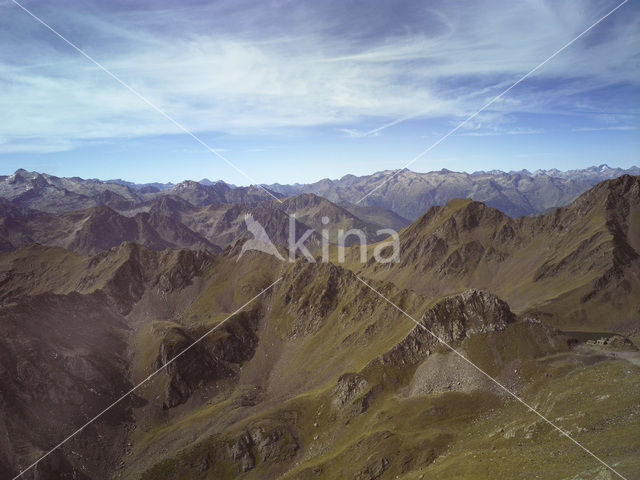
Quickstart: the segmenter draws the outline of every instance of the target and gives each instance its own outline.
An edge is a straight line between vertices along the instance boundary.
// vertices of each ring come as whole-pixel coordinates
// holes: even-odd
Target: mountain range
[[[35,479],[351,479],[614,478],[612,468],[628,479],[640,476],[640,352],[640,176],[600,167],[574,172],[400,172],[360,204],[357,199],[384,179],[383,173],[308,185],[235,187],[219,182],[184,182],[164,188],[50,176],[21,170],[0,182],[0,477]],[[241,247],[252,237],[245,220],[248,214],[262,226],[284,258],[293,214],[297,237],[312,229],[306,244],[317,261],[300,256],[291,260]],[[399,231],[399,262],[379,263],[371,253],[389,239],[375,233],[385,227]],[[370,245],[351,244],[340,262],[336,245],[338,230],[361,229]],[[83,425],[82,429],[31,468],[36,461]],[[320,261],[322,243],[329,242],[329,262]],[[583,445],[607,465],[589,455],[565,435]]]
[[[407,219],[414,220],[430,207],[443,204],[454,198],[470,198],[496,208],[513,217],[543,213],[553,208],[566,205],[600,181],[615,178],[624,174],[640,175],[640,168],[634,166],[626,170],[601,165],[585,169],[562,172],[558,170],[538,170],[532,173],[526,170],[508,173],[497,170],[486,172],[482,171],[469,174],[464,172],[454,172],[444,169],[435,172],[419,173],[405,169],[397,171],[383,171],[367,176],[347,175],[338,180],[325,179],[312,184],[298,185],[269,185],[269,189],[287,195],[303,193],[314,193],[336,203],[376,206],[388,209]]]
[[[325,179],[312,184],[270,185],[239,187],[219,181],[215,182],[205,179],[198,182],[188,180],[174,185],[157,183],[137,184],[121,180],[102,181],[94,179],[86,180],[76,177],[62,178],[47,174],[20,170],[9,176],[0,176],[0,196],[17,206],[58,213],[67,212],[104,204],[119,210],[130,209],[165,195],[177,195],[196,206],[202,206],[214,203],[230,203],[253,204],[265,200],[308,193],[313,193],[348,209],[363,211],[362,207],[369,207],[371,216],[386,215],[386,209],[405,219],[414,220],[431,206],[441,205],[454,198],[470,198],[496,208],[513,217],[543,213],[552,208],[566,205],[598,182],[624,175],[640,175],[640,168],[634,166],[628,169],[613,168],[603,165],[563,172],[556,169],[548,170],[503,172],[498,170],[472,173],[454,172],[444,169],[436,172],[418,173],[406,169],[397,171],[382,171],[366,176],[347,175],[338,180]]]

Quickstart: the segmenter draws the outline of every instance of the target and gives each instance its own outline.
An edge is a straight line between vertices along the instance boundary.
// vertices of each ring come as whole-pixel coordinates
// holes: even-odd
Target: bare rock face
[[[628,338],[618,335],[614,335],[610,337],[603,337],[597,340],[591,340],[586,343],[598,346],[608,349],[615,350],[638,351],[638,349]]]
[[[347,373],[339,377],[337,384],[333,392],[333,400],[334,406],[339,407],[343,406],[365,391],[369,384],[365,378],[358,374],[354,373]]]
[[[225,442],[227,447],[218,452],[225,460],[229,460],[234,463],[240,472],[246,472],[255,468],[259,462],[281,463],[289,460],[295,456],[300,446],[295,434],[289,425],[266,421],[250,427],[235,438]]]
[[[202,442],[196,450],[177,457],[164,460],[148,471],[142,476],[143,480],[171,479],[173,471],[186,471],[191,472],[194,478],[204,478],[207,474],[209,478],[229,478],[231,472],[235,477],[250,471],[263,464],[268,464],[276,468],[291,461],[297,454],[300,448],[297,431],[291,426],[275,420],[261,420],[234,434],[229,435]]]
[[[299,447],[297,440],[287,425],[279,425],[275,428],[267,424],[255,426],[248,431],[249,437],[251,441],[250,444],[259,456],[262,461],[272,461],[278,463],[292,458],[296,453]]]
[[[201,275],[208,266],[210,266],[213,260],[213,256],[206,251],[180,250],[173,253],[173,259],[168,259],[167,268],[158,275],[156,280],[156,285],[166,293],[184,288],[192,283],[193,278]],[[164,256],[171,256],[171,253]]]
[[[167,366],[166,372],[170,379],[165,391],[163,403],[163,409],[171,408],[183,403],[187,400],[192,392],[198,385],[221,376],[232,375],[232,371],[223,364],[218,364],[203,345],[196,345]],[[195,341],[189,334],[181,329],[176,328],[168,332],[160,345],[159,351],[153,366],[155,370],[161,368],[188,347]]]
[[[381,477],[388,468],[390,464],[390,460],[386,457],[382,457],[373,461],[366,466],[361,471],[356,474],[355,479],[358,480],[375,480]]]
[[[319,330],[326,319],[328,313],[334,309],[340,300],[339,292],[348,289],[353,278],[342,269],[332,264],[311,264],[304,262],[298,262],[293,269],[285,278],[285,283],[288,287],[284,295],[284,302],[286,306],[297,318],[290,334],[294,336],[300,336],[309,335]]]
[[[140,299],[147,288],[151,287],[158,288],[164,294],[183,288],[191,284],[194,278],[201,275],[211,264],[214,256],[206,251],[180,250],[157,252],[136,244],[126,242],[118,246],[94,256],[88,261],[87,268],[80,282],[84,288],[91,288],[96,280],[108,272],[110,277],[104,284],[103,289],[116,303],[123,314],[129,313],[133,305]]]
[[[338,412],[338,416],[347,424],[353,418],[367,411],[377,395],[381,393],[383,389],[383,385],[377,383],[373,385],[362,375],[355,373],[346,373],[339,377],[337,384],[333,391],[332,402],[333,406]]]
[[[83,425],[88,416],[98,412],[132,386],[127,379],[126,339],[128,327],[124,318],[112,310],[110,303],[104,294],[97,292],[86,296],[75,293],[64,295],[45,294],[32,297],[26,302],[2,308],[2,337],[0,343],[0,478],[11,478],[33,461],[33,452],[46,452],[60,441],[73,425]],[[26,478],[40,479],[67,478],[108,478],[112,467],[119,455],[117,429],[130,419],[134,397],[114,407],[108,417],[108,422],[91,425],[87,430],[91,441],[75,438],[45,459]],[[82,450],[84,459],[71,452]],[[93,472],[89,476],[78,472]],[[102,437],[102,441],[95,441],[96,436]]]
[[[506,303],[494,295],[480,290],[471,289],[460,294],[445,299],[426,312],[420,322],[421,326],[417,326],[398,344],[391,350],[382,356],[381,360],[383,364],[393,364],[398,365],[415,364],[431,353],[439,343],[438,338],[447,343],[456,342],[474,334],[481,333],[503,331],[507,325],[515,320],[515,316]]]
[[[162,340],[153,368],[157,369],[167,364],[166,373],[169,377],[163,400],[163,408],[168,409],[184,403],[199,386],[206,383],[236,376],[239,366],[253,356],[258,340],[256,333],[258,316],[256,312],[242,312],[226,325],[191,347],[190,346],[208,330],[191,330],[176,327],[169,330]],[[185,354],[179,354],[189,347]]]

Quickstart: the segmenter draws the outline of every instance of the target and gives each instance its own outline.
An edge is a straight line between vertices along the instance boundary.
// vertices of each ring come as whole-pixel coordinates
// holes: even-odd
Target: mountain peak
[[[381,357],[382,363],[399,365],[410,364],[415,364],[421,361],[433,351],[439,343],[435,336],[449,343],[459,341],[476,334],[504,331],[510,323],[514,322],[516,318],[507,303],[495,295],[478,289],[468,289],[459,294],[449,296],[441,300],[425,312],[420,322],[422,327],[416,325],[404,339]]]
[[[228,185],[227,183],[222,180],[219,180],[213,181],[207,178],[204,178],[196,182],[206,186],[210,186],[220,184]]]
[[[202,183],[191,180],[185,180],[175,185],[172,189],[177,191],[189,189],[202,189],[207,186],[202,184]]]
[[[10,179],[13,179],[13,181],[28,181],[33,180],[39,178],[43,178],[41,174],[37,172],[33,171],[28,171],[24,169],[20,168],[14,172],[14,174],[10,176]]]

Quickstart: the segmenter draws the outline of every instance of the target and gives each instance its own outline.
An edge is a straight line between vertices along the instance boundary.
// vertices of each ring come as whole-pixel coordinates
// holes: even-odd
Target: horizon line
[[[605,168],[612,170],[620,170],[625,171],[635,169],[640,169],[640,165],[635,164],[627,167],[613,166],[604,163],[597,165],[591,165],[581,168],[562,170],[557,168],[545,169],[540,168],[532,171],[526,168],[506,171],[501,169],[479,170],[471,172],[466,171],[451,170],[444,167],[438,170],[433,170],[422,172],[407,168],[379,170],[368,174],[360,175],[348,173],[336,178],[325,177],[315,181],[308,182],[278,183],[235,184],[222,179],[212,180],[207,177],[203,177],[199,180],[189,179],[183,179],[179,181],[170,181],[164,182],[159,180],[144,182],[131,181],[121,177],[108,179],[81,177],[76,175],[66,176],[59,176],[42,171],[30,170],[20,168],[11,173],[5,174],[0,174],[0,177],[10,177],[21,171],[28,173],[34,173],[58,178],[77,179],[88,181],[96,181],[104,183],[122,183],[142,186],[156,184],[164,185],[168,188],[188,181],[199,183],[208,182],[212,184],[223,183],[234,188],[256,186],[260,187],[267,186],[291,186],[310,185],[324,181],[340,181],[347,177],[353,177],[360,178],[369,177],[379,174],[387,174],[391,172],[409,172],[420,175],[453,173],[458,174],[463,174],[471,176],[483,174],[488,175],[512,175],[521,174],[533,176],[537,174],[549,176],[549,172],[564,173],[586,171]]]

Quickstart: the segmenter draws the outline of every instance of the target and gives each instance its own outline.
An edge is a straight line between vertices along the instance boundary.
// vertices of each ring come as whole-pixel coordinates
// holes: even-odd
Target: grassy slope
[[[250,360],[238,363],[235,376],[201,384],[184,404],[165,410],[159,401],[171,378],[161,373],[138,393],[147,403],[137,408],[124,468],[114,473],[124,478],[182,479],[267,478],[461,478],[608,478],[595,461],[521,405],[490,390],[418,392],[413,388],[421,377],[421,365],[382,365],[374,360],[397,344],[414,325],[356,280],[350,272],[332,265],[282,264],[270,257],[251,251],[238,262],[232,254],[216,256],[190,285],[179,283],[183,262],[176,253],[148,254],[141,249],[134,263],[128,246],[121,253],[101,255],[96,261],[55,248],[42,253],[26,250],[0,255],[0,265],[12,267],[12,280],[0,287],[6,298],[37,286],[61,293],[105,289],[129,302],[125,289],[115,289],[113,279],[139,275],[148,286],[127,318],[132,328],[132,383],[149,374],[161,343],[173,328],[193,332],[210,329],[279,276],[284,280],[257,303],[259,344]],[[520,392],[524,399],[629,478],[640,475],[640,410],[640,369],[627,362],[567,351],[558,344],[553,349],[544,333],[516,322],[503,333],[475,335],[456,345],[478,365]],[[603,219],[594,214],[577,217],[568,235],[552,230],[544,240],[521,239],[516,249],[507,240],[496,247],[506,260],[481,259],[475,269],[439,275],[435,269],[366,268],[363,273],[372,278],[386,279],[415,290],[400,290],[391,283],[376,282],[377,289],[418,318],[444,294],[482,283],[515,300],[519,311],[538,309],[552,314],[563,309],[574,313],[577,299],[587,293],[599,269],[608,262],[610,237],[600,229]],[[419,235],[409,235],[418,259],[430,254],[418,242],[434,234],[445,235],[452,215],[463,221],[470,202],[455,200],[417,227]],[[557,264],[593,237],[589,247],[603,254],[585,266],[583,262],[541,282],[531,279],[542,263]],[[482,242],[512,220],[493,217],[494,222],[458,233],[457,244],[450,242],[442,258],[447,259],[461,246],[472,241]],[[343,405],[336,404],[336,390],[341,374],[358,371],[366,386]],[[615,299],[602,298],[588,306],[587,320],[615,305]],[[521,220],[523,238],[540,228],[539,220]],[[628,237],[638,230],[638,212],[632,209]],[[161,275],[151,277],[133,267],[140,262]],[[224,329],[209,339],[213,347],[229,335]],[[247,434],[263,439],[253,446],[241,447]],[[242,461],[250,450],[256,464],[244,471]],[[624,295],[614,310],[622,313],[629,305]],[[350,268],[360,270],[352,255]]]
[[[398,393],[399,385],[387,385],[364,413],[354,415],[333,406],[333,382],[328,383],[277,404],[266,403],[256,410],[248,409],[241,415],[239,407],[229,400],[193,413],[187,419],[194,425],[235,415],[240,419],[217,435],[200,434],[197,442],[148,471],[146,478],[241,478],[245,479],[284,478],[336,478],[374,478],[375,472],[382,472],[381,478],[482,478],[494,478],[499,475],[509,478],[574,478],[593,478],[589,472],[600,472],[599,464],[518,402],[480,391],[470,393],[446,392],[408,397]],[[532,405],[629,478],[640,473],[640,444],[635,434],[640,426],[636,401],[640,392],[640,369],[622,361],[606,361],[589,367],[568,354],[533,359],[522,395]],[[300,448],[295,457],[281,464],[263,461],[247,472],[241,472],[230,463],[223,468],[202,472],[198,467],[204,458],[220,449],[220,442],[232,442],[235,437],[255,425],[263,425],[286,423],[294,425]],[[190,436],[190,428],[182,422],[180,429],[182,436]],[[410,369],[402,373],[401,385],[411,377]]]
[[[150,478],[314,478],[319,470],[324,478],[371,477],[381,472],[381,478],[419,478],[420,474],[442,478],[531,477],[544,470],[544,478],[565,478],[581,472],[597,471],[598,466],[566,440],[541,423],[521,405],[485,391],[406,395],[417,368],[373,368],[369,362],[394,346],[413,325],[356,281],[348,272],[329,265],[280,265],[270,257],[252,253],[238,263],[234,257],[217,257],[190,300],[174,319],[145,320],[136,333],[133,379],[145,377],[167,328],[211,327],[277,277],[284,274],[284,280],[262,304],[261,344],[236,380],[203,385],[187,403],[165,412],[153,404],[156,396],[161,395],[169,379],[160,375],[139,393],[151,403],[136,410],[136,430],[130,435],[131,453],[125,457],[124,477],[136,478],[145,473]],[[637,417],[633,403],[639,392],[640,372],[627,363],[606,361],[589,367],[570,355],[545,357],[544,342],[531,343],[516,323],[498,338],[477,336],[464,341],[461,348],[491,374],[500,376],[514,358],[518,358],[526,399],[608,461],[621,461],[620,470],[630,476],[638,470]],[[295,455],[276,462],[256,456],[256,467],[241,473],[235,463],[215,456],[254,427],[276,434],[284,425],[293,428],[295,441],[289,440],[277,448],[296,445]],[[362,373],[372,385],[382,384],[365,411],[361,410],[367,389],[342,408],[333,405],[337,378],[349,371]],[[422,312],[434,302],[387,284],[376,284],[386,295],[410,312]],[[100,274],[89,289],[105,286],[125,260],[118,258],[96,264]],[[35,265],[46,279],[65,251],[52,249],[44,263],[25,266],[26,256],[14,264],[28,271]],[[75,255],[63,263],[84,265],[85,257]],[[202,471],[203,460],[214,459],[215,468]],[[261,392],[254,406],[244,400],[256,391]],[[60,290],[79,284],[77,279],[61,283]],[[181,292],[170,293],[168,302],[176,302]],[[129,318],[135,323],[138,312],[135,308]],[[147,310],[144,297],[138,310]],[[333,285],[335,295],[326,290]]]
[[[278,286],[266,307],[260,346],[237,380],[216,391],[203,387],[210,400],[196,399],[143,427],[143,421],[132,437],[134,448],[125,476],[151,478],[242,478],[246,479],[287,478],[319,478],[374,478],[377,471],[384,478],[478,478],[501,474],[509,478],[531,478],[543,470],[545,478],[563,478],[598,468],[597,464],[518,403],[487,391],[442,392],[406,396],[417,367],[376,367],[370,362],[395,345],[413,326],[395,312],[381,307],[380,300],[363,291],[347,271],[336,274],[340,293],[325,312],[315,312],[312,307],[321,306],[335,266],[297,264],[285,267],[283,283]],[[619,462],[622,473],[638,472],[639,465],[633,460],[640,451],[640,445],[632,433],[640,424],[632,405],[640,387],[640,369],[623,362],[606,361],[589,367],[571,352],[550,349],[547,338],[538,338],[518,322],[501,334],[473,336],[459,346],[488,373],[501,377],[517,362],[523,397],[610,461]],[[295,454],[280,461],[261,457],[255,448],[256,465],[245,472],[220,453],[234,446],[241,437],[256,427],[276,436],[284,424],[293,429],[295,439],[278,448],[295,447]],[[344,372],[360,372],[371,386],[343,407],[334,405],[337,378]],[[410,292],[379,283],[387,295],[411,312],[423,311],[432,303]],[[258,254],[249,259],[255,274],[278,273]],[[215,307],[200,300],[182,318],[202,318],[202,312]],[[259,390],[259,403],[243,406],[243,399]],[[363,413],[361,403],[374,386],[380,385]],[[223,279],[232,284],[238,280],[232,272],[217,265],[230,274]],[[218,279],[209,292],[224,291]],[[621,434],[620,443],[611,443],[610,436]],[[288,295],[302,300],[296,304],[285,300]],[[628,386],[625,394],[620,387],[621,382]],[[211,463],[216,467],[201,469]]]
[[[484,289],[499,294],[517,312],[535,312],[551,323],[566,329],[606,330],[632,332],[640,318],[640,264],[638,260],[624,260],[625,273],[614,275],[606,285],[598,286],[597,282],[612,268],[621,249],[619,239],[614,238],[609,226],[616,212],[605,209],[605,200],[598,197],[594,199],[578,199],[572,207],[534,218],[512,219],[478,203],[460,199],[454,200],[443,207],[435,207],[400,233],[400,264],[379,265],[370,258],[376,245],[368,247],[369,261],[365,266],[359,263],[359,248],[348,249],[346,266],[366,277],[389,281],[427,296],[441,297],[471,287]],[[627,231],[625,241],[637,250],[639,243],[637,234],[640,228],[640,208],[634,199],[627,215],[618,221]],[[470,228],[463,225],[472,217],[478,221]],[[468,245],[481,245],[480,252],[473,251]],[[331,259],[336,261],[337,255],[334,248]]]

